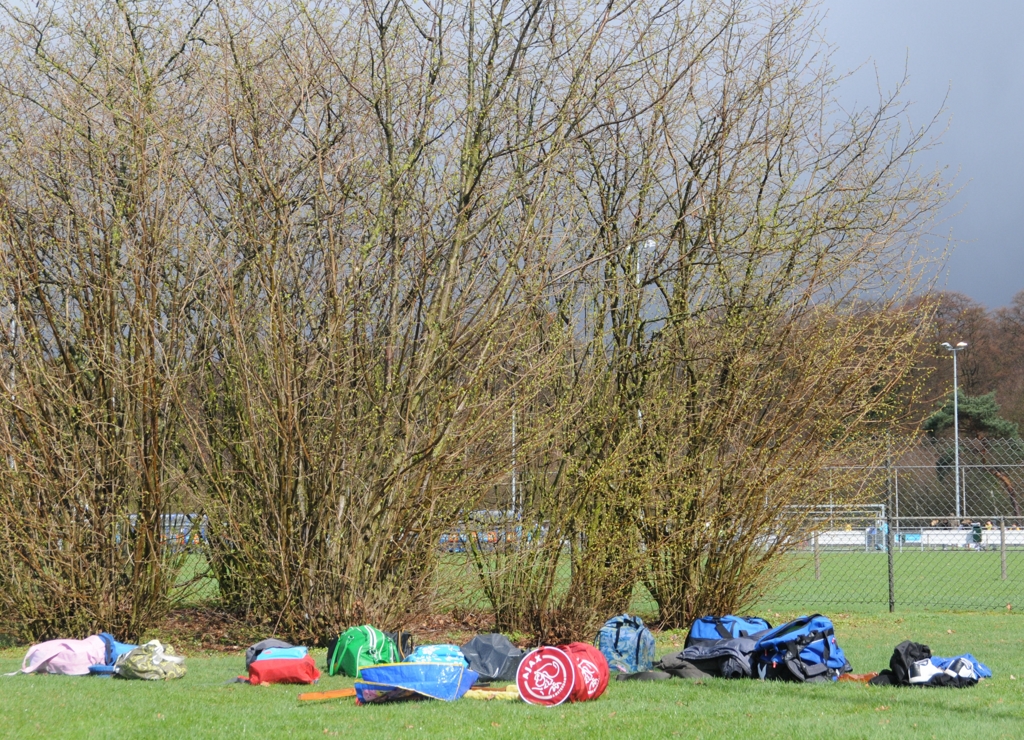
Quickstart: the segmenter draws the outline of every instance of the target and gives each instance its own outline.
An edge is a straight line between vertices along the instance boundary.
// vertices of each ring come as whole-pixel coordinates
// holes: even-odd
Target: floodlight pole
[[[959,455],[958,403],[958,388],[957,353],[969,345],[965,342],[959,342],[955,347],[945,341],[941,346],[948,351],[952,353],[953,359],[954,403],[954,429],[955,445],[954,449],[955,463],[955,515],[959,524],[961,513],[961,485]]]
[[[641,297],[639,294],[642,288],[641,281],[641,261],[642,251],[640,247],[635,250],[636,262],[635,280],[638,293],[638,302],[637,311],[639,320]],[[652,251],[657,245],[653,239],[647,239],[642,247]],[[642,428],[643,421],[642,410],[638,405],[637,413],[638,427]],[[626,246],[627,255],[631,247]]]
[[[957,350],[952,350],[953,360],[954,396],[954,426],[955,446],[954,450],[955,456],[955,485],[956,507],[956,515],[959,522],[960,516],[961,503],[960,492],[960,474],[959,451],[958,410]]]
[[[517,462],[516,419],[516,395],[514,389],[512,394],[513,402],[511,425],[512,458],[511,483],[511,505],[513,518],[518,518],[520,508],[517,501],[517,470],[516,466]]]

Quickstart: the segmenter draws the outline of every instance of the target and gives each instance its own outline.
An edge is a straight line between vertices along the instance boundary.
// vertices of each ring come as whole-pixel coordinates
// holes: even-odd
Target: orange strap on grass
[[[356,696],[356,689],[354,687],[322,692],[301,693],[297,698],[301,701],[317,701],[342,698],[350,698]]]

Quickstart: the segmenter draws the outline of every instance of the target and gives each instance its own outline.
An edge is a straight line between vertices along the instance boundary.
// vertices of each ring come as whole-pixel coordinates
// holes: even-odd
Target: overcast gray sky
[[[914,101],[913,122],[925,122],[946,101],[949,129],[928,161],[948,165],[964,190],[946,213],[949,218],[937,228],[952,235],[956,244],[939,286],[964,293],[992,308],[1008,304],[1014,294],[1024,288],[1024,156],[1024,0],[821,0],[828,40],[838,46],[835,57],[838,71],[864,66],[845,86],[843,102],[877,99],[876,67],[883,86],[890,87],[902,77],[905,65],[910,73],[909,98]]]

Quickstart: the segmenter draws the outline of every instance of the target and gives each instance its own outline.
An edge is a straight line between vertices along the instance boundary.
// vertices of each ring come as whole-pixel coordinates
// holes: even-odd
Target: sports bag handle
[[[824,644],[823,651],[823,664],[827,665],[831,655],[830,648],[830,641],[829,637],[832,633],[832,629],[827,631],[820,633]]]
[[[328,668],[329,675],[335,675],[335,669],[339,661],[341,651],[340,649],[340,642],[341,636],[340,633],[335,642],[333,651],[329,657],[330,658]]]
[[[733,635],[726,629],[721,618],[715,617],[713,619],[715,628],[719,635],[724,639],[733,639]]]
[[[621,628],[627,624],[631,626],[635,629],[639,629],[640,625],[638,623],[636,618],[627,616],[626,618],[616,618],[615,623],[616,628],[615,639],[613,648],[617,653]],[[637,659],[639,655],[639,644],[638,642]]]

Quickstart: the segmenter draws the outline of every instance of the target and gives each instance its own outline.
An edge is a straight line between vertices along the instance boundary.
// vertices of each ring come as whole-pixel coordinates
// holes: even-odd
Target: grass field
[[[1006,553],[1006,579],[1002,578],[1001,557],[999,551],[947,550],[917,550],[909,548],[893,552],[896,611],[960,610],[992,610],[1005,608],[1007,604],[1024,609],[1024,551],[1012,550]],[[821,552],[816,579],[813,555],[807,551],[784,555],[786,567],[754,610],[872,613],[888,612],[889,601],[887,553],[880,551]],[[470,609],[488,608],[475,575],[463,555],[449,555],[441,562],[439,591],[451,602]],[[630,610],[647,615],[657,614],[657,606],[645,588],[637,584]],[[559,572],[555,590],[568,588],[569,568],[567,563]]]
[[[1024,609],[1024,550],[1007,551],[1006,580],[1002,578],[1000,553],[995,551],[937,550],[920,551],[909,549],[894,552],[894,577],[896,610],[991,610],[1003,608],[1008,604]],[[812,553],[801,552],[785,555],[788,566],[755,609],[770,610],[871,613],[888,612],[888,561],[884,551],[821,552],[817,579]],[[442,603],[474,610],[489,608],[466,554],[454,554],[443,557],[439,570],[438,589]],[[192,583],[182,595],[184,605],[210,602],[217,598],[217,581],[211,577]],[[638,584],[630,610],[649,615],[657,614],[657,606],[644,587]],[[186,583],[207,569],[202,555],[190,555],[180,578]],[[560,569],[557,588],[568,588],[569,566]]]
[[[715,738],[899,738],[1024,737],[1024,617],[1006,613],[911,613],[835,617],[837,636],[856,672],[885,668],[895,643],[907,638],[927,643],[940,656],[970,651],[993,669],[995,677],[969,690],[876,688],[857,684],[804,685],[714,680],[699,682],[676,680],[653,684],[612,683],[605,695],[595,702],[551,708],[461,700],[452,704],[432,702],[356,708],[350,699],[301,707],[295,697],[307,688],[291,686],[256,687],[224,683],[243,670],[243,655],[191,653],[187,645],[179,646],[188,656],[188,675],[179,681],[155,684],[107,679],[46,676],[0,677],[0,737],[132,738],[339,737],[370,738]],[[0,650],[0,672],[15,671],[25,649]],[[682,633],[659,634],[659,655],[681,649]],[[326,690],[352,684],[348,679],[324,677],[317,688]]]
[[[896,610],[991,609],[1005,608],[1007,604],[1024,608],[1024,551],[1009,551],[1006,558],[1006,580],[1002,579],[1000,553],[993,551],[920,551],[909,549],[893,553]],[[886,552],[833,552],[820,554],[819,580],[815,578],[813,557],[809,552],[788,555],[791,565],[763,601],[761,607],[826,611],[878,612],[888,610],[888,566]]]

